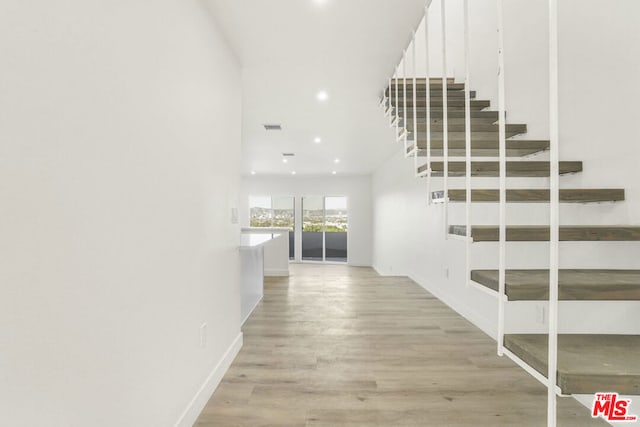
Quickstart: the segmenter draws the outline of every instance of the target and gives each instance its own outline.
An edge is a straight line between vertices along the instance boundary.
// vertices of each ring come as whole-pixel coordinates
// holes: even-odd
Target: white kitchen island
[[[241,317],[243,325],[247,319],[261,300],[263,296],[264,282],[264,246],[268,244],[274,239],[280,236],[280,234],[250,233],[242,233],[240,247],[241,281]]]

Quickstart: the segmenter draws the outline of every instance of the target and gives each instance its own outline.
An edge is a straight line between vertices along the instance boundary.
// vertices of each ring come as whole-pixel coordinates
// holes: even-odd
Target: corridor
[[[540,426],[546,423],[546,388],[508,359],[496,356],[495,342],[459,315],[407,278],[381,277],[373,269],[326,265],[292,264],[290,278],[267,279],[264,299],[244,326],[244,346],[196,423],[197,427],[228,426]],[[590,419],[589,411],[571,398],[559,398],[558,426],[587,426],[606,425],[602,421]]]

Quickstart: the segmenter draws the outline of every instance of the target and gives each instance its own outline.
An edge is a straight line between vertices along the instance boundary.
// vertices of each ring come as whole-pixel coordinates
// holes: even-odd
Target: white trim
[[[243,335],[241,331],[214,368],[188,405],[174,426],[177,427],[192,427],[195,423],[207,403],[220,383],[230,366],[242,347],[243,343]]]

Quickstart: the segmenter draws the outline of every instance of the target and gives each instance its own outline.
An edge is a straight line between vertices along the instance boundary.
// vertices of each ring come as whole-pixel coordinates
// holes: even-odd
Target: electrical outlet
[[[540,324],[546,324],[546,313],[547,311],[545,306],[541,305],[537,305],[536,308],[536,322]]]
[[[204,323],[200,326],[199,331],[199,339],[200,347],[202,348],[206,348],[207,342],[207,323]]]

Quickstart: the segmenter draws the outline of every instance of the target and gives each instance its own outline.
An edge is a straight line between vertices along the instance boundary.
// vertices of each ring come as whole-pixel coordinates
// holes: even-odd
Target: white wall
[[[560,81],[561,157],[565,160],[584,160],[584,173],[561,178],[561,188],[595,188],[622,187],[626,189],[626,202],[561,206],[561,224],[640,224],[640,182],[637,178],[636,160],[640,155],[640,128],[635,125],[639,111],[637,100],[640,96],[640,32],[636,29],[640,16],[640,3],[634,0],[617,0],[604,6],[600,1],[560,1]],[[376,170],[372,179],[374,215],[374,267],[384,274],[408,274],[490,334],[496,336],[497,301],[466,284],[464,242],[446,239],[442,205],[426,206],[426,182],[412,177],[412,161],[406,160],[399,153]],[[530,132],[523,138],[548,138],[548,107],[547,15],[544,2],[515,1],[505,2],[505,42],[508,121],[530,123]],[[639,333],[640,319],[637,302],[584,303],[561,303],[560,329],[567,332],[604,332]],[[560,260],[562,268],[639,268],[640,244],[634,242],[568,243],[562,243]],[[544,243],[509,243],[507,265],[511,268],[546,268],[548,264],[548,246]],[[528,332],[544,331],[547,327],[536,320],[536,303],[510,304],[507,314],[508,330]],[[548,224],[548,205],[516,205],[508,205],[507,220],[510,224]],[[488,72],[496,58],[494,52],[484,56],[473,54],[472,89],[485,86],[487,79],[495,83],[495,73]],[[472,268],[497,268],[497,244],[475,244],[472,248]],[[473,224],[498,224],[497,204],[473,204]],[[508,179],[510,188],[548,188],[548,179]],[[471,19],[477,24],[483,16],[495,26],[495,2],[486,2],[485,9],[471,12]],[[464,206],[451,204],[449,220],[451,224],[464,224]],[[474,188],[498,188],[497,180],[476,178],[473,184]],[[451,188],[464,188],[464,179],[450,179]],[[471,44],[489,46],[477,33]],[[433,179],[433,189],[442,189],[442,179]],[[474,9],[485,1],[469,2]],[[544,160],[544,154],[526,160]],[[457,0],[448,3],[453,11]],[[461,37],[452,33],[450,38]]]
[[[214,368],[234,344],[241,343],[238,278],[238,226],[230,223],[230,209],[238,203],[241,106],[239,68],[207,11],[198,0],[176,0],[109,2],[91,0],[31,1],[6,0],[0,3],[0,218],[0,426],[174,426]],[[207,348],[199,347],[199,327],[208,323]]]
[[[243,177],[242,182],[240,201],[240,213],[241,223],[244,227],[249,225],[249,211],[248,200],[249,196],[296,196],[296,223],[301,224],[300,196],[348,196],[349,219],[348,242],[348,264],[358,266],[371,266],[371,258],[372,227],[371,218],[372,213],[371,196],[371,176],[303,176],[287,177],[265,176],[253,176],[251,177]],[[300,247],[300,239],[296,238],[296,246]]]

